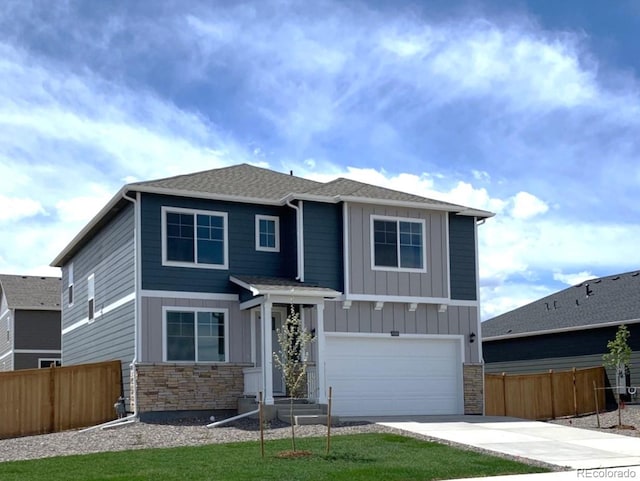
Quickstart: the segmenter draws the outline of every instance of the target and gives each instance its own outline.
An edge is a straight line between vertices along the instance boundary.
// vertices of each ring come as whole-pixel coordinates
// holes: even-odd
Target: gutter
[[[206,425],[207,428],[212,428],[217,427],[221,425],[229,423],[234,421],[240,419],[256,414],[260,413],[260,409],[258,407],[258,409],[251,411],[229,418]]]
[[[296,216],[297,260],[297,274],[296,279],[300,282],[304,282],[304,245],[303,222],[302,201],[299,199],[299,205],[295,205],[291,203],[291,198],[287,198],[285,202],[288,207],[293,208],[296,212]]]

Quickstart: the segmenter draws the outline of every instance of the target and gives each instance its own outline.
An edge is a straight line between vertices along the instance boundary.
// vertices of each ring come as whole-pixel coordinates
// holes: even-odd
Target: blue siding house
[[[312,365],[308,375],[307,398],[326,404],[328,385],[333,387],[336,415],[449,414],[483,413],[483,372],[480,334],[477,259],[477,225],[492,213],[345,179],[322,183],[245,164],[186,175],[125,185],[51,264],[62,268],[62,356],[64,365],[119,358],[123,365],[125,390],[130,410],[140,415],[161,411],[208,411],[237,408],[239,400],[264,392],[267,405],[286,394],[281,374],[272,361],[276,331],[292,304],[316,338],[310,350]]]

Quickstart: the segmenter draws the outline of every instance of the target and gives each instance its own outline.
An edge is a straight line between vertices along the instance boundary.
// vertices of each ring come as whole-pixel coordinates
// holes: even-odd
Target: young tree
[[[308,354],[307,347],[313,340],[312,334],[302,326],[299,314],[291,304],[289,313],[283,326],[277,330],[279,351],[273,353],[274,362],[279,366],[283,373],[285,386],[290,397],[290,414],[291,428],[292,450],[296,452],[294,419],[293,415],[294,399],[303,393],[308,364]]]
[[[624,372],[626,367],[630,366],[631,350],[627,341],[630,336],[630,333],[625,325],[620,325],[616,333],[615,339],[608,341],[607,346],[609,352],[603,355],[603,364],[607,367],[616,369],[616,394],[618,405],[618,425],[621,425],[621,417],[620,406],[621,402],[619,381],[620,377],[620,371]]]

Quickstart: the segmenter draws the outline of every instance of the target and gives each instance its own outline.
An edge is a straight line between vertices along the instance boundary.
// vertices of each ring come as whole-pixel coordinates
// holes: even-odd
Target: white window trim
[[[67,295],[68,307],[73,307],[75,298],[74,279],[74,266],[71,262],[68,269],[68,280]],[[69,294],[71,292],[71,300],[69,303]]]
[[[259,214],[255,216],[255,247],[256,251],[276,252],[280,252],[280,238],[279,217],[275,216],[265,215],[259,215]],[[266,247],[260,245],[260,221],[263,220],[274,221],[275,227],[275,247]]]
[[[169,362],[179,364],[223,364],[229,362],[229,309],[223,308],[199,308],[172,306],[164,306],[162,309],[163,313],[162,326],[163,362]],[[195,315],[194,335],[197,343],[197,312],[215,312],[224,314],[224,327],[225,361],[200,361],[196,360],[192,361],[180,361],[168,360],[167,333],[167,312],[193,312]],[[196,344],[195,354],[197,359],[197,345]]]
[[[427,250],[426,227],[426,219],[404,217],[377,215],[370,215],[370,250],[371,270],[378,271],[406,272],[427,273]],[[375,250],[374,223],[376,220],[389,221],[395,221],[398,225],[397,233],[398,239],[397,245],[398,253],[398,265],[400,262],[399,222],[420,223],[422,230],[422,246],[423,268],[407,268],[399,267],[377,266],[375,263]]]
[[[87,277],[87,291],[88,323],[91,323],[95,321],[96,314],[95,291],[95,274],[93,273]],[[91,305],[91,300],[93,302]]]
[[[211,269],[228,270],[228,248],[228,212],[212,211],[165,206],[161,206],[161,213],[162,259],[162,266],[198,268]],[[197,262],[197,232],[194,232],[194,262],[190,262],[172,261],[167,259],[167,236],[166,213],[174,213],[191,214],[195,216],[199,214],[203,215],[218,216],[223,218],[224,241],[223,252],[224,260],[223,264],[209,264]],[[197,222],[194,218],[194,230],[197,230]]]
[[[47,369],[42,367],[41,366],[41,362],[44,361],[51,362],[55,362],[56,364],[56,367],[60,367],[57,364],[58,363],[60,363],[60,366],[62,365],[61,361],[63,361],[59,358],[38,358],[38,368],[43,369]]]

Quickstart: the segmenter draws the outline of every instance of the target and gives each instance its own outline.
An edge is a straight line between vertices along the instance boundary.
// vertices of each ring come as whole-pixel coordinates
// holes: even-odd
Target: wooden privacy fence
[[[121,393],[121,361],[108,361],[108,362],[42,369],[32,369],[0,373],[0,438],[12,437],[55,432],[81,427],[89,426],[115,419],[116,415],[114,405]]]
[[[546,373],[517,375],[513,374],[485,374],[485,415],[509,416],[536,420],[591,413],[604,408],[605,398],[605,390],[593,388],[604,388],[605,372],[603,366],[584,369],[573,369],[569,371],[550,371]]]

